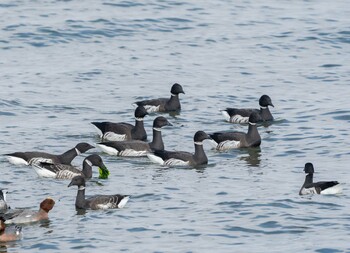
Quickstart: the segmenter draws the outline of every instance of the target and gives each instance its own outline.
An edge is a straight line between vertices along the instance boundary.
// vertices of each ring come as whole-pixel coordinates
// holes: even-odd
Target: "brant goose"
[[[2,218],[7,221],[4,222],[7,224],[16,223],[14,224],[23,223],[28,223],[35,222],[48,219],[48,214],[50,210],[54,207],[55,203],[55,201],[51,198],[47,198],[41,202],[40,205],[39,211],[36,211],[28,209],[11,209],[7,212],[5,214],[1,214],[0,217],[4,217]]]
[[[7,228],[5,225],[5,220],[2,216],[0,219],[0,242],[5,242],[14,241],[22,239],[22,227],[17,225],[13,227]]]
[[[208,160],[203,148],[203,140],[211,138],[203,131],[197,131],[194,136],[194,140],[195,152],[194,154],[188,152],[182,151],[176,151],[156,150],[151,153],[147,153],[148,158],[153,162],[163,165],[170,166],[195,166],[207,164]]]
[[[146,156],[146,153],[152,150],[164,150],[164,145],[161,133],[161,129],[163,126],[172,125],[165,117],[161,116],[154,119],[153,126],[153,138],[151,143],[146,142],[137,140],[125,141],[118,142],[116,141],[102,142],[96,144],[102,151],[110,155],[125,156]]]
[[[170,99],[166,98],[160,98],[156,99],[146,100],[136,102],[134,103],[138,106],[144,106],[146,109],[148,113],[157,112],[166,112],[177,111],[181,110],[181,107],[179,99],[179,94],[181,93],[185,94],[181,85],[177,83],[174,83],[171,89],[171,95]]]
[[[84,177],[80,176],[77,176],[73,178],[68,186],[69,187],[74,185],[78,186],[78,190],[75,203],[76,208],[81,209],[94,209],[92,210],[103,209],[122,208],[125,206],[129,199],[129,195],[122,195],[118,194],[112,195],[98,195],[90,197],[86,199],[85,196],[85,181]]]
[[[272,121],[273,117],[268,107],[269,106],[275,107],[272,103],[271,98],[267,95],[262,95],[259,100],[260,110],[258,109],[247,109],[229,108],[225,108],[227,109],[221,111],[226,121],[233,123],[248,123],[249,118],[250,114],[254,111],[258,113],[261,117],[262,118],[258,121]]]
[[[43,152],[17,152],[9,154],[5,154],[5,155],[10,163],[17,165],[30,165],[33,161],[43,159],[50,159],[52,163],[71,164],[71,162],[76,156],[82,154],[80,153],[84,153],[90,149],[94,148],[95,147],[87,143],[79,143],[73,148],[60,155],[55,155]]]
[[[76,176],[80,175],[87,179],[92,179],[92,166],[96,166],[99,167],[100,178],[104,178],[104,179],[108,178],[109,172],[103,162],[101,157],[97,154],[93,154],[86,157],[83,161],[82,170],[78,169],[78,168],[71,165],[59,164],[54,164],[49,162],[45,162],[44,160],[32,163],[32,165],[36,172],[40,177],[50,178],[63,179],[71,179]]]
[[[97,129],[100,133],[101,140],[109,141],[113,141],[136,140],[140,140],[145,141],[147,138],[147,134],[144,127],[144,121],[143,123],[144,118],[148,113],[143,106],[138,106],[135,110],[134,117],[135,115],[135,127],[131,124],[123,122],[118,123],[106,122],[91,122]]]
[[[261,138],[257,129],[257,125],[256,125],[260,118],[260,114],[253,112],[249,117],[249,124],[247,133],[241,132],[217,132],[208,135],[214,140],[215,148],[218,150],[225,150],[235,148],[239,148],[256,147],[260,146],[261,142]]]
[[[10,208],[11,207],[7,204],[6,199],[6,194],[8,193],[7,190],[0,190],[0,212],[6,210]]]
[[[314,168],[312,163],[306,163],[304,169],[304,170],[307,175],[306,175],[304,183],[301,188],[299,192],[299,195],[315,194],[337,194],[342,192],[342,188],[338,181],[327,181],[313,182],[313,180]]]

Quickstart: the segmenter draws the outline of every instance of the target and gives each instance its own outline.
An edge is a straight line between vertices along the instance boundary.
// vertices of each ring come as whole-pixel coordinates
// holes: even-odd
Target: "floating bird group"
[[[171,98],[161,98],[134,102],[137,107],[134,113],[135,125],[124,122],[90,122],[98,131],[101,141],[95,145],[109,155],[138,157],[147,156],[150,161],[167,167],[178,166],[196,167],[205,165],[209,162],[203,147],[203,141],[208,140],[219,151],[237,148],[244,148],[259,147],[262,141],[258,129],[258,123],[274,120],[268,106],[274,106],[270,97],[266,95],[261,96],[259,100],[260,109],[227,108],[221,111],[226,121],[233,123],[248,123],[248,132],[228,131],[219,131],[212,133],[207,133],[201,130],[196,131],[193,138],[194,144],[194,153],[172,150],[166,150],[162,137],[161,131],[163,127],[172,125],[165,117],[159,116],[154,119],[152,128],[153,132],[152,141],[147,143],[147,133],[144,127],[144,117],[152,113],[180,111],[181,107],[179,94],[186,94],[180,84],[176,83],[171,88]],[[82,142],[60,155],[34,151],[28,152],[17,152],[5,154],[9,162],[16,165],[31,165],[39,176],[45,178],[52,178],[64,180],[71,180],[67,187],[78,186],[75,202],[76,209],[105,209],[124,208],[131,196],[122,194],[98,195],[85,198],[86,182],[93,177],[92,167],[96,166],[99,170],[99,177],[107,180],[109,172],[100,155],[94,154],[85,157],[80,168],[71,164],[75,157],[88,151],[95,146]],[[0,193],[0,218],[1,222],[0,233],[0,242],[17,240],[22,238],[22,228],[17,224],[37,222],[48,219],[48,214],[53,208],[56,202],[51,198],[47,198],[41,202],[38,211],[23,208],[19,209],[10,209],[6,197],[7,190],[3,189]],[[314,169],[312,163],[307,162],[304,169],[306,176],[305,181],[299,192],[300,195],[313,194],[337,194],[341,192],[341,185],[336,181],[313,182]],[[7,224],[16,224],[14,227],[7,227]]]

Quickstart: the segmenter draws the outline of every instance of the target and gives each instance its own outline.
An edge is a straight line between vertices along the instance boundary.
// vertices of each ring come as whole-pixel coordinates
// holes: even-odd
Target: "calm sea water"
[[[8,202],[13,208],[26,207],[36,209],[41,200],[49,195],[57,200],[48,222],[23,227],[24,239],[18,242],[0,245],[1,251],[13,252],[150,252],[350,252],[349,178],[350,72],[349,68],[350,42],[350,3],[346,1],[211,1],[182,1],[160,0],[136,1],[40,1],[5,1],[0,2],[0,119],[1,123],[0,154],[18,151],[42,150],[53,153],[62,153],[79,142],[95,143],[99,141],[90,121],[133,122],[133,101],[155,97],[168,97],[171,85],[175,82],[181,83],[186,93],[180,97],[183,109],[179,115],[164,115],[175,125],[162,130],[166,149],[193,151],[193,135],[198,129],[210,132],[221,130],[247,131],[247,127],[224,122],[219,110],[228,107],[258,107],[258,97],[268,93],[276,107],[271,109],[277,121],[270,126],[259,126],[262,142],[260,149],[237,150],[216,153],[204,142],[210,164],[202,169],[167,169],[151,163],[145,158],[135,159],[101,155],[112,174],[108,180],[94,180],[88,183],[87,194],[108,193],[130,194],[132,198],[126,207],[120,210],[76,212],[74,205],[76,189],[66,188],[69,182],[38,178],[33,168],[10,165],[2,156],[0,160],[0,187],[9,189]],[[315,180],[337,180],[343,183],[343,195],[299,197],[298,192],[304,180],[303,165],[313,161],[316,171]],[[150,139],[152,122],[156,114],[144,118]],[[74,159],[74,164],[81,165],[84,156]],[[96,149],[87,153],[100,152]]]

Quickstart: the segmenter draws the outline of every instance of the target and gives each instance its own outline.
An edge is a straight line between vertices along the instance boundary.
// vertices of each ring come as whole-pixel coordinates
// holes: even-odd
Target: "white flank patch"
[[[162,165],[164,165],[164,160],[162,158],[151,153],[148,153],[146,154],[149,159],[154,163]]]
[[[218,144],[215,140],[211,139],[208,139],[208,143],[211,145],[213,149],[217,149]]]
[[[103,209],[101,210],[109,209],[114,207],[116,206],[112,203],[106,203],[102,204],[98,204],[97,206],[97,209]]]
[[[301,191],[301,195],[318,194],[317,193],[317,192],[315,188],[314,187],[310,188],[303,188]]]
[[[230,149],[239,148],[240,146],[240,141],[228,140],[226,141],[220,142],[217,146],[216,150],[226,150]]]
[[[223,116],[227,122],[230,122],[230,118],[231,118],[227,111],[226,110],[222,110],[221,112]]]
[[[124,134],[119,134],[112,132],[107,132],[103,135],[103,139],[105,140],[112,141],[123,141],[127,139],[127,136]]]
[[[143,150],[139,151],[131,149],[127,149],[123,150],[119,152],[119,156],[131,156],[133,157],[146,156],[147,152],[148,151]]]
[[[338,185],[335,185],[332,187],[326,189],[322,191],[321,190],[321,194],[326,195],[330,195],[342,193],[342,186],[340,184],[336,184]]]
[[[38,164],[34,163],[33,162],[32,166],[37,174],[38,174],[38,176],[46,178],[54,178],[56,177],[56,173],[53,172],[44,168],[40,167]]]
[[[96,144],[96,146],[102,150],[104,152],[110,155],[118,155],[119,153],[120,152],[116,149],[102,144]]]
[[[160,105],[156,106],[148,105],[144,105],[144,107],[148,113],[158,112],[160,107]]]
[[[29,165],[29,163],[23,159],[18,157],[10,156],[8,156],[6,157],[8,161],[12,164],[17,165]]]
[[[185,161],[178,159],[172,158],[165,161],[165,163],[166,166],[187,166],[189,165],[189,161]]]
[[[123,208],[129,200],[130,198],[131,197],[127,196],[123,198],[118,205],[118,208]]]
[[[244,117],[240,115],[236,114],[238,115],[234,115],[231,117],[229,122],[234,123],[240,123],[238,124],[244,123],[248,123],[249,119],[249,117]]]
[[[93,124],[92,124],[94,128],[95,128],[97,132],[100,137],[101,139],[103,135],[103,134],[101,130]]]

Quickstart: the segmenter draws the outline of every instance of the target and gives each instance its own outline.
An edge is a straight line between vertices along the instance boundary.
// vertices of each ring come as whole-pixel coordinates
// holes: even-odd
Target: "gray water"
[[[55,0],[41,1],[5,0],[0,3],[0,134],[0,154],[18,151],[42,150],[52,153],[61,153],[83,141],[93,144],[100,141],[90,121],[133,122],[133,101],[157,97],[168,97],[171,85],[176,81],[182,85],[186,94],[180,96],[183,110],[177,115],[163,114],[175,125],[162,130],[166,149],[194,151],[192,138],[197,129],[209,132],[224,130],[246,131],[248,126],[226,123],[218,110],[228,107],[258,107],[258,98],[263,94],[269,94],[275,106],[271,110],[276,120],[273,124],[259,127],[262,143],[260,148],[219,152],[213,151],[208,143],[203,143],[210,163],[202,169],[165,168],[151,163],[145,158],[121,158],[100,154],[111,173],[108,180],[99,180],[95,171],[93,180],[87,184],[87,195],[120,193],[132,196],[126,207],[119,210],[76,212],[74,205],[77,188],[66,188],[69,182],[39,178],[32,168],[10,165],[4,157],[0,158],[0,188],[9,189],[8,201],[12,208],[26,207],[36,209],[45,197],[50,196],[57,200],[48,222],[23,227],[24,238],[20,241],[0,245],[2,251],[13,252],[174,252],[350,252],[349,179],[350,73],[349,69],[350,41],[350,3],[346,1],[182,1],[160,0],[138,1],[63,1]],[[299,197],[298,192],[304,180],[303,166],[307,162],[313,162],[316,171],[315,180],[339,180],[343,185],[343,194],[335,196],[318,196]],[[145,118],[146,131],[151,139],[154,114]],[[100,150],[94,149],[72,161],[80,166],[84,156]]]

